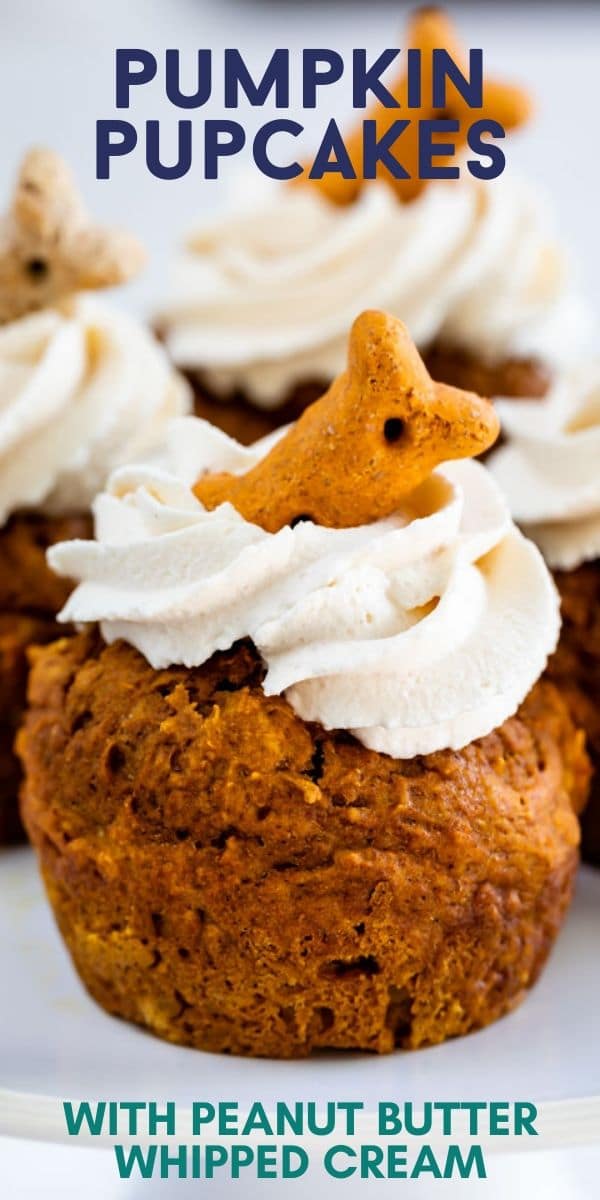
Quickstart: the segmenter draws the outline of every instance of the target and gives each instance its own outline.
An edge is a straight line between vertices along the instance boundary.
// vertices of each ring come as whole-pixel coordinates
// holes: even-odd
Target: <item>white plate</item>
[[[324,1055],[293,1063],[210,1055],[169,1045],[107,1015],[88,998],[76,976],[54,926],[40,886],[32,851],[20,849],[0,853],[0,1134],[61,1140],[63,1136],[62,1098],[173,1099],[184,1109],[195,1099],[237,1099],[241,1110],[252,1101],[342,1099],[363,1101],[368,1113],[383,1099],[412,1100],[418,1108],[426,1100],[521,1099],[544,1106],[546,1144],[582,1144],[600,1140],[600,1048],[598,1011],[600,990],[600,871],[581,870],[575,903],[562,936],[541,981],[517,1012],[483,1031],[431,1049],[382,1057],[362,1055]]]

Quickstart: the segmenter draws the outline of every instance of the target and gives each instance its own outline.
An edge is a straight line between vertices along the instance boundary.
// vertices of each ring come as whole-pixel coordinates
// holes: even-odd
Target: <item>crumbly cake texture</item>
[[[535,359],[507,359],[497,364],[490,364],[465,351],[453,350],[435,343],[422,357],[432,379],[484,396],[517,399],[543,398],[551,385],[551,372]],[[281,399],[281,405],[271,411],[257,408],[246,394],[239,390],[220,397],[211,389],[205,377],[193,373],[188,376],[194,391],[195,415],[209,421],[243,444],[248,445],[278,428],[297,419],[306,407],[321,397],[328,387],[327,380],[308,379],[299,384]]]
[[[586,731],[588,748],[594,769],[590,802],[582,819],[582,846],[584,858],[600,866],[600,560],[595,560],[569,572],[555,572],[555,578],[561,597],[563,624],[558,649],[549,662],[548,675],[554,681],[568,701],[575,720]]]
[[[22,718],[26,698],[27,652],[30,645],[47,643],[64,633],[64,628],[56,623],[55,615],[64,603],[70,590],[69,582],[54,575],[46,565],[45,550],[51,543],[74,537],[89,537],[91,533],[91,518],[80,516],[57,518],[20,514],[12,517],[0,533],[0,844],[20,839],[23,833],[18,814],[17,796],[21,777],[21,769],[13,748],[16,731]]]
[[[517,1006],[543,966],[569,903],[578,859],[579,826],[576,815],[585,801],[589,767],[582,740],[558,691],[548,682],[537,683],[517,715],[493,733],[461,750],[401,761],[365,749],[349,735],[305,723],[282,697],[264,696],[262,664],[250,641],[215,655],[201,668],[153,670],[136,650],[121,642],[108,647],[92,630],[35,650],[30,682],[30,708],[17,742],[27,776],[21,807],[58,923],[85,986],[106,1011],[144,1026],[162,1038],[210,1051],[297,1058],[321,1047],[378,1051],[424,1046],[486,1025]]]

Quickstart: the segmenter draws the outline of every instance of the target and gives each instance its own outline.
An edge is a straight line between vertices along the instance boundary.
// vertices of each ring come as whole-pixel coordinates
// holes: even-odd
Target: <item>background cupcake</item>
[[[346,331],[357,310],[367,304],[390,309],[404,319],[436,378],[492,396],[541,396],[557,373],[575,361],[589,333],[589,322],[541,197],[529,185],[508,176],[483,184],[470,177],[424,186],[418,179],[351,181],[327,174],[322,181],[237,189],[254,200],[192,233],[175,267],[171,299],[159,316],[159,324],[172,358],[195,381],[198,412],[247,441],[292,418],[343,369]],[[457,62],[464,58],[448,20],[438,9],[423,9],[414,16],[405,45],[421,49],[424,69],[423,95],[427,97],[432,48],[446,45]],[[486,80],[483,112],[510,128],[520,124],[529,112],[529,100],[521,90]],[[417,174],[417,144],[408,130],[402,140],[402,161]],[[380,137],[398,112],[378,106],[364,116],[376,119]],[[458,145],[477,112],[461,110],[456,98],[457,111],[444,114],[462,119]],[[350,154],[358,173],[361,154],[357,137],[349,137]],[[391,89],[402,102],[407,84],[402,75]],[[412,119],[440,115],[426,109],[411,112]]]
[[[170,469],[123,469],[96,503],[96,542],[69,542],[49,552],[53,567],[80,580],[61,617],[101,626],[36,652],[30,711],[18,744],[27,771],[23,811],[59,924],[83,980],[102,1006],[175,1042],[245,1054],[297,1056],[319,1047],[387,1050],[436,1042],[486,1024],[515,1006],[538,975],[568,904],[577,860],[578,822],[587,784],[586,755],[563,700],[550,683],[536,683],[558,636],[558,599],[539,552],[512,524],[504,502],[484,466],[467,461],[437,464],[484,450],[498,431],[492,408],[474,396],[432,383],[399,321],[366,312],[353,326],[348,370],[285,436],[246,450],[195,418],[174,424]]]
[[[542,406],[502,404],[501,417],[508,441],[491,459],[491,469],[506,494],[515,518],[540,547],[554,574],[561,595],[563,624],[558,650],[550,661],[548,672],[567,696],[578,723],[586,730],[589,748],[596,772],[589,806],[583,822],[583,851],[590,860],[600,863],[600,655],[600,364],[596,362],[579,371],[554,390]]]
[[[0,842],[18,833],[16,798],[20,771],[11,746],[24,704],[27,646],[56,636],[55,614],[64,603],[70,586],[49,571],[44,558],[48,545],[67,536],[85,536],[91,532],[90,502],[114,466],[152,452],[160,443],[166,420],[189,409],[188,385],[172,370],[161,347],[135,321],[80,294],[83,289],[94,289],[124,280],[141,264],[143,254],[135,239],[91,224],[63,161],[48,150],[33,150],[23,162],[11,208],[0,230]]]

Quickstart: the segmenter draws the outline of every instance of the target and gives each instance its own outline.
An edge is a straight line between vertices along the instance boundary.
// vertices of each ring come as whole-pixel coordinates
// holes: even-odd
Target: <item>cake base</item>
[[[65,518],[50,518],[33,514],[20,514],[12,517],[0,533],[0,844],[22,839],[24,834],[19,817],[17,800],[22,771],[13,749],[14,738],[25,708],[27,672],[27,650],[33,644],[48,643],[66,631],[56,623],[55,616],[65,601],[72,585],[50,572],[45,560],[45,551],[53,542],[74,537],[89,537],[91,533],[91,518],[84,516]]]
[[[327,380],[307,380],[290,391],[276,408],[270,410],[260,409],[240,390],[219,397],[211,390],[205,378],[199,374],[189,376],[194,392],[196,416],[206,419],[243,444],[248,445],[298,417],[305,408],[324,394],[328,386]],[[495,365],[490,365],[462,351],[453,351],[434,345],[423,357],[430,373],[435,380],[489,397],[497,396],[534,399],[541,398],[547,393],[551,380],[549,372],[536,360],[510,359]]]
[[[558,649],[549,664],[548,673],[568,700],[575,720],[586,732],[588,749],[594,770],[590,802],[582,819],[582,856],[590,862],[600,866],[600,560],[595,560],[569,572],[555,572],[555,578],[561,597],[563,624]]]
[[[490,364],[464,351],[454,350],[435,344],[424,357],[427,368],[435,380],[487,397],[500,397],[514,399],[543,399],[549,390],[552,378],[551,373],[542,363],[534,359],[507,359],[495,364]]]
[[[549,682],[537,684],[518,714],[493,733],[462,750],[401,761],[365,749],[353,737],[302,722],[283,698],[263,695],[261,662],[250,642],[213,656],[202,668],[153,671],[138,652],[121,642],[108,647],[91,631],[35,651],[30,683],[30,709],[17,743],[26,771],[22,808],[57,921],[86,988],[108,1012],[144,1026],[164,1039],[212,1051],[271,1057],[301,1057],[318,1048],[384,1051],[432,1044],[486,1025],[515,1007],[538,976],[569,905],[578,858],[579,825],[575,814],[584,804],[589,772],[587,758],[564,701]]]

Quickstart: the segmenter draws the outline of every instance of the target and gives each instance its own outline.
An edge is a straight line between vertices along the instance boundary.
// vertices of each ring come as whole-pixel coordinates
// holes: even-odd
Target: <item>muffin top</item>
[[[96,541],[63,543],[48,552],[52,568],[79,581],[60,618],[66,621],[99,622],[108,643],[122,638],[137,648],[156,669],[175,663],[194,667],[250,636],[266,664],[265,694],[283,694],[303,719],[351,731],[365,746],[400,758],[460,747],[495,728],[514,713],[542,671],[559,635],[558,601],[540,552],[514,526],[500,492],[485,467],[462,456],[482,451],[497,435],[497,419],[487,401],[432,382],[400,321],[368,311],[352,326],[348,369],[296,424],[246,449],[204,422],[190,418],[172,423],[169,469],[146,466],[117,471],[95,505]]]
[[[51,150],[31,150],[22,164],[9,213],[0,223],[0,525],[16,510],[33,507],[63,515],[87,509],[112,468],[150,452],[161,441],[166,420],[190,410],[188,387],[170,366],[164,351],[138,323],[80,293],[124,281],[139,268],[144,255],[135,238],[96,226],[87,215],[67,166]]]
[[[498,406],[507,442],[490,458],[490,470],[506,495],[514,518],[537,543],[551,567],[569,570],[600,557],[600,360],[594,360],[572,373],[552,389],[547,399],[541,402],[512,404],[507,402]]]

